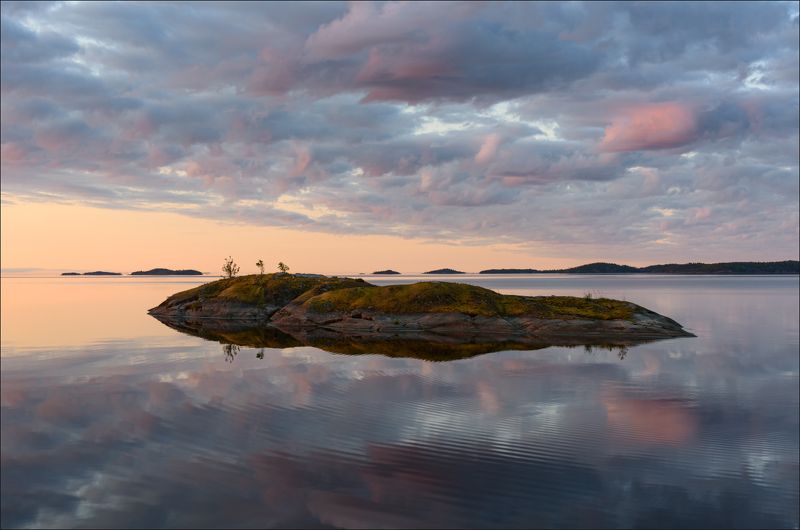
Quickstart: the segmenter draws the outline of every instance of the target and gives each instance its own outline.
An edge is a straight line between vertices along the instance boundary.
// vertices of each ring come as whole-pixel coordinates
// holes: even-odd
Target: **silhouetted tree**
[[[289,267],[285,264],[283,262],[279,262],[278,267],[279,270],[283,273],[287,273],[289,269]]]
[[[225,260],[224,266],[222,268],[224,275],[228,278],[234,278],[239,271],[239,266],[235,264],[235,263],[230,256]]]
[[[264,273],[264,265],[263,260],[259,259],[256,263],[257,268],[260,270],[260,275],[263,275]]]

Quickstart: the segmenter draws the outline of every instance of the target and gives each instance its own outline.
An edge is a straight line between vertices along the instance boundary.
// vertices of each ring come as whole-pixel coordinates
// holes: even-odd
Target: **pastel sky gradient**
[[[797,259],[799,231],[798,2],[599,3],[367,3],[198,3],[2,2],[2,269],[7,272],[43,269],[129,271],[162,266],[218,271],[224,257],[231,255],[250,273],[257,259],[288,262],[296,272],[354,273],[389,267],[411,273],[446,266],[472,271],[493,267],[559,267],[594,261],[642,264],[670,262]]]

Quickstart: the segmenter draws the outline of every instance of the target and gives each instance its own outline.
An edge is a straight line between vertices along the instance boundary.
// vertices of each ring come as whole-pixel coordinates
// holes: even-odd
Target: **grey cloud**
[[[627,260],[648,256],[667,229],[686,246],[723,248],[719,234],[739,242],[750,221],[762,242],[729,243],[728,252],[757,253],[765,245],[797,252],[796,230],[784,222],[797,217],[798,148],[797,19],[791,3],[716,3],[364,4],[92,4],[19,5],[2,3],[2,163],[4,192],[40,200],[78,200],[114,208],[147,208],[148,201],[198,206],[186,215],[237,215],[244,222],[334,232],[386,233],[452,240],[508,240],[534,245],[537,241],[626,245]],[[603,151],[605,135],[631,108],[671,103],[691,112],[692,126],[661,141],[629,141],[611,153]],[[311,209],[323,206],[332,212],[315,218],[269,206],[284,194]],[[704,225],[688,222],[697,211],[709,212]],[[241,200],[260,200],[260,207],[243,206]],[[763,210],[776,213],[773,220],[761,217]]]
[[[3,51],[3,56],[2,60],[4,64],[19,62],[39,62],[66,57],[76,53],[81,49],[75,41],[57,33],[44,31],[38,32],[29,29],[17,22],[3,15],[0,21],[0,41]]]

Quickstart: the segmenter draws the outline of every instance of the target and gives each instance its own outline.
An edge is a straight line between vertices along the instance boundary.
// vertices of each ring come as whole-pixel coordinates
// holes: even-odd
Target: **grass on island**
[[[605,320],[626,319],[632,318],[634,308],[630,303],[602,298],[581,298],[564,296],[526,297],[500,294],[485,288],[467,284],[447,282],[422,282],[408,285],[377,286],[364,286],[327,292],[309,299],[306,303],[310,311],[318,313],[343,311],[370,310],[391,314],[430,313],[463,313],[471,316],[500,317],[529,316],[541,318],[564,319],[584,318]]]
[[[162,305],[173,305],[193,300],[212,299],[233,300],[250,304],[265,304],[279,306],[287,304],[299,296],[312,290],[318,293],[328,289],[335,289],[360,286],[367,283],[360,279],[356,279],[333,277],[322,277],[302,276],[284,273],[276,273],[260,275],[256,274],[218,280],[170,296]]]

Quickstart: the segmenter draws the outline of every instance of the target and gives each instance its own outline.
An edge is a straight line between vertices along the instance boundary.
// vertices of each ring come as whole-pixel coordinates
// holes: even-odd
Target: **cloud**
[[[501,140],[500,136],[496,133],[492,133],[487,136],[482,144],[480,149],[475,156],[475,162],[479,164],[485,164],[494,158]]]
[[[445,3],[415,6],[402,2],[388,2],[379,7],[371,2],[354,2],[349,5],[349,10],[345,15],[322,26],[306,40],[305,47],[311,60],[335,59],[377,46],[407,41],[422,37],[424,32],[431,29],[435,23],[447,14],[454,15],[465,11],[464,6],[455,6]]]
[[[693,110],[684,105],[677,103],[660,103],[626,109],[621,116],[615,118],[610,126],[606,128],[604,136],[600,146],[601,150],[613,152],[671,148],[688,144],[695,139],[697,127]]]
[[[175,210],[186,215],[229,215],[235,208],[244,223],[284,226],[297,221],[306,229],[338,233],[379,233],[464,241],[511,240],[536,247],[563,239],[563,256],[599,242],[621,259],[656,259],[661,231],[653,221],[634,212],[662,208],[674,209],[676,252],[705,248],[715,259],[746,258],[768,245],[777,258],[797,254],[797,230],[780,220],[797,218],[798,144],[798,26],[789,4],[693,4],[525,3],[516,4],[359,2],[351,4],[201,4],[188,12],[170,4],[52,3],[34,8],[2,3],[2,190],[18,199],[76,201],[116,208],[161,209],[165,203],[182,204]],[[685,212],[710,207],[719,232],[711,234],[702,223],[685,224]],[[312,218],[282,209],[287,201],[302,201],[306,212],[322,206],[328,214]],[[749,225],[762,244],[740,242]],[[595,204],[602,204],[603,223],[597,222]],[[775,212],[772,224],[760,216],[763,211]]]
[[[72,55],[78,52],[80,48],[74,40],[54,32],[46,31],[34,31],[7,17],[2,17],[0,24],[0,41],[4,54],[3,61],[9,63],[25,62],[30,63],[36,63],[61,58]]]
[[[598,57],[575,43],[558,40],[553,34],[480,21],[488,13],[483,6],[466,3],[435,3],[416,5],[399,2],[387,2],[378,7],[368,2],[351,3],[347,14],[324,25],[308,37],[305,43],[304,70],[313,65],[335,64],[346,72],[354,72],[350,79],[335,79],[334,83],[349,85],[349,89],[366,90],[365,101],[395,101],[416,102],[428,100],[467,100],[473,98],[492,100],[565,85],[590,73],[598,66]]]

